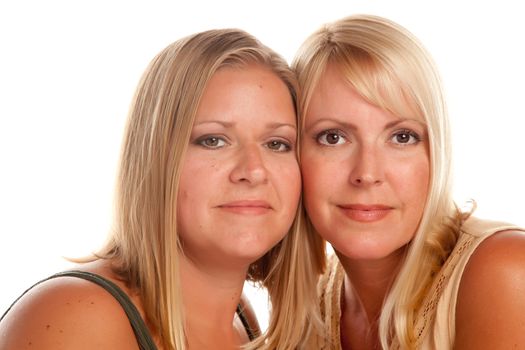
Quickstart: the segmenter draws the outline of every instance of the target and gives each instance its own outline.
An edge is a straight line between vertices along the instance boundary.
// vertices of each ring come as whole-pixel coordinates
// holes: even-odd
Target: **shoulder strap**
[[[258,331],[253,330],[246,316],[243,312],[243,310],[240,304],[237,307],[236,312],[238,315],[247,333],[248,337],[250,341],[254,340],[258,335]]]
[[[4,317],[18,300],[30,290],[36,286],[48,280],[60,277],[74,277],[83,279],[94,283],[100,286],[110,293],[121,305],[127,316],[134,332],[140,349],[143,350],[158,350],[149,333],[148,329],[138,311],[127,295],[115,284],[109,280],[99,275],[90,272],[73,270],[74,271],[68,271],[60,272],[38,282],[25,291],[20,297],[18,297],[2,316],[0,320],[4,318]]]

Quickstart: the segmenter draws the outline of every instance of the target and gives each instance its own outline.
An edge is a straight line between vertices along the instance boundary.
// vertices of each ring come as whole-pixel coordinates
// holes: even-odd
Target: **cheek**
[[[412,169],[414,187],[416,187],[418,192],[418,197],[425,203],[428,193],[430,174],[430,168],[428,159],[426,157],[414,165]]]
[[[319,181],[319,177],[317,173],[317,168],[311,160],[303,161],[301,165],[301,171],[303,184],[304,200],[307,201],[316,191],[316,181]]]
[[[295,161],[295,164],[291,163],[287,163],[280,167],[278,172],[274,174],[274,178],[277,184],[276,188],[282,199],[287,205],[295,208],[299,200],[301,189],[301,175],[299,167]]]
[[[209,183],[217,177],[215,174],[219,173],[221,168],[221,160],[215,157],[203,156],[199,153],[195,154],[192,152],[188,152],[184,163],[182,167],[180,182],[181,185],[184,185],[189,190],[195,187],[202,186]]]
[[[316,168],[311,166],[311,162],[306,162],[301,165],[301,169],[303,184],[304,197],[306,201],[312,194],[316,192],[317,183],[315,182],[320,180],[316,173]]]
[[[180,234],[188,229],[187,225],[191,223],[193,214],[190,209],[194,207],[192,200],[195,196],[194,189],[196,188],[191,183],[191,177],[186,177],[182,176],[179,185],[177,200],[177,226]]]
[[[332,183],[325,181],[325,177],[330,173],[327,169],[326,165],[308,158],[302,158],[304,159],[308,159],[301,164],[301,170],[303,178],[303,197],[305,208],[312,222],[318,223],[323,220],[327,201],[331,192],[329,186],[333,186],[333,181]]]
[[[344,180],[342,177],[343,173],[341,166],[342,163],[338,160],[334,161],[329,158],[316,156],[316,157],[305,158],[301,165],[301,169],[303,178],[303,187],[305,195],[305,199],[314,198],[321,199],[319,198],[329,196],[334,190],[336,192],[342,188]]]
[[[209,197],[214,193],[210,191],[210,188],[216,188],[219,186],[215,180],[218,176],[216,175],[218,171],[217,162],[208,160],[204,161],[198,157],[193,156],[189,153],[182,168],[179,184],[177,204],[178,212],[183,212],[188,211],[197,210],[199,205],[206,202]]]
[[[429,185],[430,171],[429,162],[426,157],[421,157],[420,161],[406,162],[406,165],[402,169],[398,168],[398,171],[395,177],[396,180],[398,193],[404,197],[406,202],[419,211],[422,211],[427,199]]]

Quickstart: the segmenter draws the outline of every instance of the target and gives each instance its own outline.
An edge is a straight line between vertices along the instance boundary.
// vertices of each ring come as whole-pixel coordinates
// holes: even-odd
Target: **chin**
[[[246,249],[238,251],[234,253],[238,258],[243,260],[249,264],[250,264],[256,261],[262,257],[268,252],[272,249],[273,245],[272,247],[268,247],[262,248],[263,247],[258,247],[258,249],[253,249],[256,247],[251,247],[250,249]]]
[[[383,246],[375,244],[370,244],[370,242],[345,242],[346,244],[336,246],[332,246],[337,253],[337,254],[345,257],[352,260],[379,260],[384,259],[397,254],[403,246],[399,247],[393,247]]]

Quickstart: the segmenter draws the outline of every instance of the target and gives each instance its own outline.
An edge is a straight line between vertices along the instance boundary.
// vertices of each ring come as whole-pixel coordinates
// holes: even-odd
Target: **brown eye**
[[[269,142],[266,145],[269,149],[278,152],[285,152],[291,150],[291,146],[282,141],[277,140],[273,140]]]
[[[207,139],[206,139],[203,141],[205,145],[211,147],[215,147],[217,146],[219,142],[218,138],[212,137]]]
[[[206,148],[215,149],[221,148],[225,146],[226,144],[225,140],[219,137],[213,136],[205,136],[201,138],[199,138],[196,142],[196,144],[200,145]]]
[[[416,144],[421,141],[421,139],[419,135],[411,130],[406,129],[408,130],[401,130],[393,134],[391,140],[394,144],[401,145],[407,145]]]
[[[410,140],[410,135],[405,133],[400,133],[402,134],[398,134],[394,137],[396,137],[396,141],[399,143],[408,143]]]
[[[335,130],[328,130],[320,133],[317,137],[317,142],[321,144],[329,146],[333,146],[346,143],[347,141],[345,137],[343,136],[341,131]]]
[[[339,142],[340,136],[336,134],[328,134],[327,136],[326,134],[326,139],[327,143],[332,144],[337,144]]]

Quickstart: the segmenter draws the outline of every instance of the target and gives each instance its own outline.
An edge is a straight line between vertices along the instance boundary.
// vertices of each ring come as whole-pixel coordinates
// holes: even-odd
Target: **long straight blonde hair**
[[[439,76],[431,57],[417,39],[407,30],[394,22],[380,17],[367,15],[355,15],[325,25],[309,37],[300,48],[292,65],[297,74],[302,96],[299,102],[299,114],[304,117],[314,89],[328,65],[337,66],[347,81],[360,95],[371,103],[398,116],[419,117],[425,121],[428,133],[431,170],[429,186],[425,209],[414,237],[410,243],[405,260],[384,302],[379,322],[379,331],[382,347],[386,349],[395,340],[404,348],[410,348],[415,341],[414,326],[415,314],[431,284],[433,276],[450,253],[457,240],[461,218],[453,202],[451,192],[451,150],[448,119]]]
[[[285,83],[295,104],[297,99],[296,77],[283,59],[246,32],[235,29],[205,31],[179,40],[164,49],[153,59],[143,75],[132,102],[124,137],[116,186],[114,227],[106,245],[97,255],[115,261],[116,273],[133,289],[138,291],[144,308],[147,324],[156,331],[164,348],[181,350],[186,348],[179,268],[180,244],[177,231],[177,196],[181,168],[198,106],[205,87],[215,72],[222,67],[243,67],[250,64],[260,65],[268,68]],[[303,259],[302,252],[307,250],[305,239],[299,236],[297,225],[302,216],[300,209],[297,221],[284,239],[250,267],[247,279],[261,282],[268,287],[273,307],[269,335],[258,340],[258,346],[275,345],[281,341],[294,347],[308,327],[297,327],[296,319],[303,321],[309,316],[308,308],[302,309],[304,284],[308,285],[311,272],[307,266],[297,263]]]

